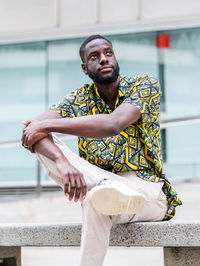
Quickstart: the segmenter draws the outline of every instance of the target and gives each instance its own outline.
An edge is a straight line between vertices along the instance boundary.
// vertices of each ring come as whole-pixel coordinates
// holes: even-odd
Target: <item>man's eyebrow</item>
[[[98,51],[94,50],[90,52],[89,51],[88,55],[95,54],[93,53],[98,53]]]

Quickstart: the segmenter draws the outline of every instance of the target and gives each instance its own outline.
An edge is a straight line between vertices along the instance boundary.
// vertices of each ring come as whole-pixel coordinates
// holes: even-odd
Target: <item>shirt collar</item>
[[[117,97],[122,98],[120,97],[124,97],[127,88],[130,87],[130,79],[128,77],[124,76],[120,76],[119,86],[118,95]],[[94,92],[97,97],[96,98],[97,101],[101,101],[103,100],[100,95],[97,88],[96,87],[94,83],[91,84],[93,89],[94,89]]]
[[[120,76],[119,90],[118,93],[119,98],[122,97],[124,97],[127,91],[127,87],[128,89],[133,81],[132,79],[125,76]]]
[[[125,76],[120,75],[120,77],[118,93],[116,100],[115,107],[116,107],[122,102],[124,97],[126,93],[128,88],[130,87],[133,82],[133,79]],[[92,83],[91,86],[93,89],[95,102],[103,104],[103,106],[107,106],[105,102],[101,97],[94,83]]]

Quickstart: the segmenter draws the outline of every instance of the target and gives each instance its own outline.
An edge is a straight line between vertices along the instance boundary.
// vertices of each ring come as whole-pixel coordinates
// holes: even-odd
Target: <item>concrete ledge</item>
[[[110,242],[110,246],[129,246],[152,247],[200,247],[200,222],[197,222],[155,222],[139,223],[123,224],[114,226],[111,231]],[[74,246],[79,246],[81,237],[81,225],[79,224],[56,223],[52,224],[40,224],[36,223],[32,224],[16,224],[0,224],[0,246]]]
[[[170,247],[168,248],[164,248],[164,262],[165,262],[164,266],[189,266],[187,265],[194,266],[199,266],[200,264],[200,248],[198,247],[173,247],[175,248]]]

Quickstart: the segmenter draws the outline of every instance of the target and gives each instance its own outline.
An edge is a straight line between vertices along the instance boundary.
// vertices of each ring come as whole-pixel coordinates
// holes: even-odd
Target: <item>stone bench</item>
[[[169,266],[200,265],[200,222],[175,222],[157,222],[137,223],[123,224],[114,226],[111,231],[110,242],[110,246],[147,247],[164,247],[164,265]],[[75,224],[59,223],[51,224],[46,223],[36,224],[38,223],[30,224],[16,224],[0,224],[0,266],[21,266],[21,247],[34,246],[56,247],[67,246],[79,246],[81,237],[81,224]]]

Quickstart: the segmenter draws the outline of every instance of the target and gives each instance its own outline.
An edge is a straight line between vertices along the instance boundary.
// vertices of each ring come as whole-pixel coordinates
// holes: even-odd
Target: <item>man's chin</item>
[[[92,80],[102,85],[105,84],[110,84],[116,81],[118,77],[114,79],[112,78],[114,77],[104,77],[100,79]]]
[[[114,67],[112,72],[112,70],[110,71],[105,71],[101,72],[103,71],[98,71],[95,73],[90,72],[87,68],[88,71],[88,74],[89,76],[93,81],[94,82],[104,85],[102,84],[110,84],[116,82],[119,76],[119,67],[118,63],[115,69]]]
[[[113,73],[111,74],[99,75],[94,78],[93,81],[103,85],[104,84],[110,84],[116,81],[117,81],[119,75],[113,75]]]

